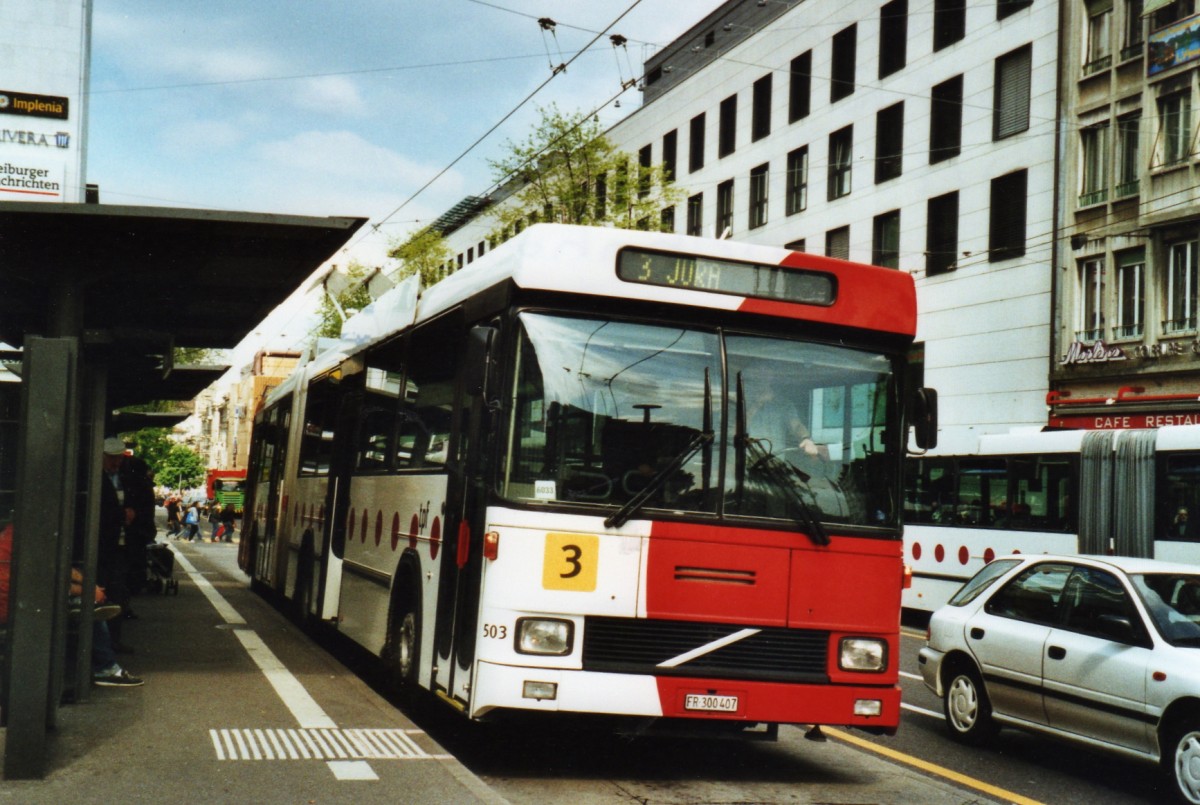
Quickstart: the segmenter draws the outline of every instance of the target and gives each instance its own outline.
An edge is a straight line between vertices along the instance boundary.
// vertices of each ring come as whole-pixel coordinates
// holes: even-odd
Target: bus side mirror
[[[468,395],[486,395],[491,365],[491,349],[497,332],[495,326],[477,325],[469,330],[465,368],[465,390]]]
[[[937,446],[938,432],[937,392],[932,388],[919,388],[913,398],[912,423],[915,442],[918,448],[925,450],[931,449]]]

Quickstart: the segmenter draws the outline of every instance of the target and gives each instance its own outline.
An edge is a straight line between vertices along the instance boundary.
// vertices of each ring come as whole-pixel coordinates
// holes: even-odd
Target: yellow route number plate
[[[589,592],[596,590],[599,547],[599,536],[548,532],[546,536],[543,569],[543,589]]]

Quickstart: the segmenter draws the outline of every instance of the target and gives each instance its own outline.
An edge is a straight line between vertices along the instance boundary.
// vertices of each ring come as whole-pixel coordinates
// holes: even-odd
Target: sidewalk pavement
[[[92,686],[88,700],[60,708],[57,729],[50,737],[46,778],[39,781],[4,781],[0,786],[0,803],[207,803],[251,802],[258,803],[501,803],[505,802],[401,713],[250,590],[245,575],[229,576],[237,544],[170,542],[177,554],[174,576],[179,582],[177,595],[145,593],[133,599],[138,619],[124,621],[122,639],[135,653],[118,655],[123,667],[146,682],[138,688]]]

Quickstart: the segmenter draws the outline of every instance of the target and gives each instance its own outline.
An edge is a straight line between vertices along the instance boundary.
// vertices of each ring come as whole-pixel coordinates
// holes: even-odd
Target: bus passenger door
[[[342,567],[345,546],[348,512],[351,501],[351,488],[356,456],[356,437],[363,394],[358,388],[348,389],[339,401],[334,429],[335,437],[330,459],[329,482],[326,492],[326,518],[313,550],[319,574],[314,611],[325,621],[336,618],[338,613]]]
[[[445,503],[444,553],[441,558],[440,575],[437,597],[437,670],[435,681],[438,689],[464,707],[469,705],[469,691],[476,644],[481,568],[482,491],[479,487],[480,425],[483,407],[481,396],[471,390],[465,376],[471,374],[468,366],[483,360],[490,342],[469,346],[462,344],[461,334],[456,341],[461,348],[453,350],[458,358],[455,368],[455,404],[452,414],[452,454],[447,467],[447,491]]]

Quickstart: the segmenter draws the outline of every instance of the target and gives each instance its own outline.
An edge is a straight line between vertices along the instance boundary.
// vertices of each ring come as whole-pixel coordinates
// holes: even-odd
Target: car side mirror
[[[1104,636],[1117,641],[1130,644],[1138,642],[1138,637],[1131,620],[1126,616],[1110,614],[1102,614],[1097,619],[1097,625]]]

